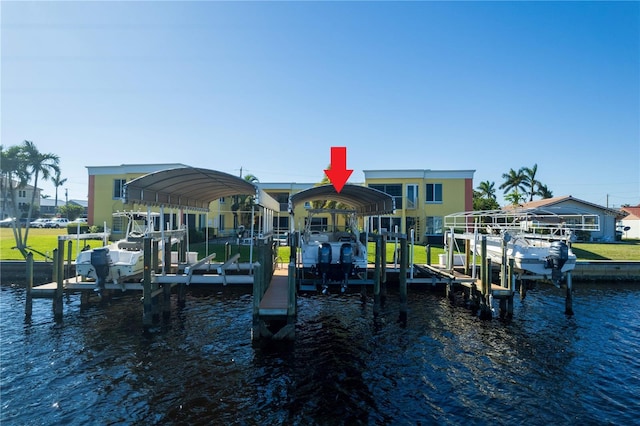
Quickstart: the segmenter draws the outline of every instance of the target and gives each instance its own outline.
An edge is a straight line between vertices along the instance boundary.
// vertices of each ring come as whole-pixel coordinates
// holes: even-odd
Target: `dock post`
[[[58,243],[57,256],[55,256],[54,261],[57,266],[57,272],[55,279],[57,284],[53,299],[53,305],[54,319],[59,322],[62,318],[63,312],[63,294],[64,272],[64,240],[59,240]]]
[[[145,236],[143,243],[144,244],[143,255],[144,266],[143,273],[143,325],[145,329],[151,326],[153,322],[152,286],[151,279],[151,238]]]
[[[381,278],[380,269],[381,247],[381,238],[379,235],[375,237],[375,258],[374,281],[374,291],[373,289],[374,297],[374,304],[373,309],[374,317],[377,317],[379,314],[381,309],[380,290],[380,284]]]
[[[159,241],[154,240],[153,242],[152,240],[152,251],[153,255],[151,260],[152,262],[152,271],[157,272],[159,269],[159,264],[160,260],[158,256],[159,250]]]
[[[566,291],[565,310],[565,314],[568,315],[573,315],[572,302],[572,278],[571,271],[570,271],[566,273],[566,283],[567,287]]]
[[[68,251],[67,254],[67,261],[65,269],[65,273],[64,278],[67,279],[67,278],[71,278],[71,274],[70,270],[71,270],[72,259],[72,255],[73,241],[69,239],[67,246]]]
[[[164,283],[163,286],[163,319],[167,320],[168,319],[170,318],[171,310],[171,284],[169,283]]]
[[[482,252],[484,257],[483,262],[484,269],[483,269],[481,285],[482,291],[481,290],[480,317],[482,319],[492,319],[490,298],[491,292],[491,269],[492,265],[490,257],[487,254],[486,248],[487,244],[486,236],[483,236],[482,241]]]
[[[259,262],[254,263],[253,286],[253,296],[252,319],[252,340],[256,341],[262,337],[261,328],[262,330],[259,314],[259,306],[263,295],[262,288],[263,287],[262,280],[264,279],[263,275],[262,266]]]
[[[428,244],[425,246],[426,254],[426,263],[427,265],[431,265],[431,248],[430,244]]]
[[[405,326],[407,322],[407,273],[408,253],[407,238],[404,236],[400,238],[400,261],[399,282],[400,306],[399,321]]]
[[[381,249],[380,253],[381,275],[381,285],[380,296],[381,306],[384,307],[387,297],[387,276],[386,257],[387,235],[382,233],[381,238]]]
[[[507,300],[507,307],[506,318],[509,319],[513,318],[514,304],[515,282],[515,277],[514,273],[515,265],[515,260],[512,258],[510,258],[508,264],[508,285],[510,290],[510,294]]]
[[[471,252],[470,245],[470,240],[466,239],[465,240],[465,251],[464,274],[466,275],[470,275]]]
[[[33,253],[29,252],[26,259],[26,293],[25,316],[25,320],[29,320],[32,315],[32,299],[33,277]]]

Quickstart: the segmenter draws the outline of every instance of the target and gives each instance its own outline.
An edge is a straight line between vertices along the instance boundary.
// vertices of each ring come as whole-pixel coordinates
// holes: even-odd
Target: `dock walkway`
[[[286,316],[289,303],[288,272],[287,269],[276,269],[270,283],[259,305],[259,314],[262,316]]]

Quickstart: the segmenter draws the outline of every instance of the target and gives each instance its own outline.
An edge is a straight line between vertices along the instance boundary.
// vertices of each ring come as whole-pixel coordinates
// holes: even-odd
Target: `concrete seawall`
[[[576,267],[572,273],[573,281],[635,281],[640,283],[640,261],[622,261],[600,260],[593,260],[591,261],[576,261]]]

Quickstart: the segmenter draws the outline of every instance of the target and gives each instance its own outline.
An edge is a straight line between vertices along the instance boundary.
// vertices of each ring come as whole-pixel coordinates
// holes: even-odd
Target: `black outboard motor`
[[[341,289],[343,293],[346,289],[346,284],[348,281],[348,277],[351,272],[353,268],[354,254],[352,245],[349,243],[345,243],[341,245],[340,252],[340,263],[342,267],[342,271],[344,275],[344,283]]]
[[[329,273],[332,257],[332,249],[330,243],[322,243],[318,250],[318,269],[319,273],[322,277],[323,284],[326,284],[327,277],[328,271]]]
[[[109,273],[109,247],[95,248],[91,253],[91,263],[94,267],[96,272],[97,282],[97,290],[99,291],[104,290],[105,286],[105,282],[107,277]]]
[[[555,241],[550,244],[549,255],[545,260],[545,268],[552,268],[552,281],[558,286],[562,278],[562,274],[561,270],[568,259],[569,255],[568,256],[569,249],[568,245],[563,241]]]

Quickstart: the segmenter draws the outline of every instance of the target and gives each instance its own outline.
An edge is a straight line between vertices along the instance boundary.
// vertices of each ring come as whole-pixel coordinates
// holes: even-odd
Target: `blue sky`
[[[355,170],[350,182],[363,182],[363,169],[475,169],[474,186],[487,179],[499,187],[508,170],[538,164],[538,178],[557,195],[569,195],[606,206],[640,203],[640,2],[75,2],[2,2],[1,7],[1,143],[6,147],[31,139],[42,152],[59,154],[69,198],[87,198],[87,167],[145,163],[179,163],[237,174],[250,172],[264,182],[318,182],[330,161],[331,146],[347,146],[347,166]],[[53,185],[44,183],[45,194],[54,195]]]

